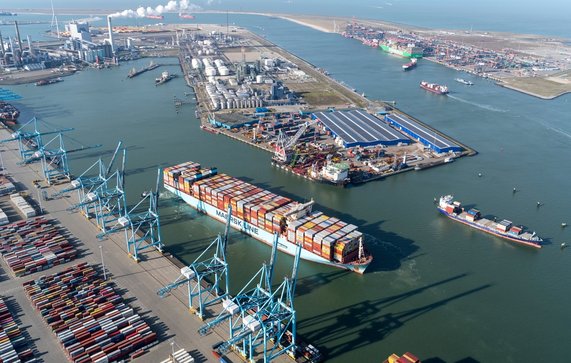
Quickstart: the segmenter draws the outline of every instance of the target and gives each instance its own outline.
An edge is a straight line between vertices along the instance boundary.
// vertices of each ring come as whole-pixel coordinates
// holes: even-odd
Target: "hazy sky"
[[[361,0],[354,1],[343,0],[188,0],[203,9],[281,12],[361,17],[362,18],[373,18],[422,26],[433,27],[469,29],[472,25],[475,29],[523,32],[551,33],[571,38],[571,0],[545,0],[541,1],[521,0]],[[55,8],[70,8],[75,7],[120,10],[142,6],[166,5],[169,0],[53,0]],[[0,7],[35,7],[50,8],[50,0],[0,0]]]

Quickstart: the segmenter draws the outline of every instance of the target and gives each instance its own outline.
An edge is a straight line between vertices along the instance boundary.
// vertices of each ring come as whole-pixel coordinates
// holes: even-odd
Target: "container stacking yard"
[[[77,251],[70,241],[65,232],[61,227],[57,226],[55,221],[41,217],[37,218],[21,221],[0,227],[0,253],[10,268],[17,277],[44,270],[56,265],[70,261],[76,257]]]
[[[24,283],[24,289],[32,304],[55,334],[71,362],[114,362],[141,354],[143,348],[153,345],[157,342],[157,336],[134,310],[123,302],[110,283],[100,278],[94,267],[86,263],[82,263],[55,274]]]
[[[28,346],[28,341],[22,333],[19,327],[16,323],[4,300],[0,296],[0,362],[4,363],[27,362],[35,359],[32,351]]]

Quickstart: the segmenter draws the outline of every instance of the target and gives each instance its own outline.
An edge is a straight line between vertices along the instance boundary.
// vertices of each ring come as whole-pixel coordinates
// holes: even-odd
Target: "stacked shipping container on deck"
[[[12,270],[16,276],[22,276],[39,271],[70,261],[76,257],[77,251],[64,234],[63,230],[55,225],[55,221],[40,217],[38,218],[16,222],[5,226],[0,227],[0,252],[7,264]]]
[[[13,316],[10,312],[4,300],[0,296],[0,363],[25,362],[35,359],[32,350],[28,346],[28,342],[19,327],[14,320]]]
[[[198,163],[186,162],[181,164],[165,168],[163,172],[165,184],[186,194],[194,197],[225,212],[230,204],[232,208],[232,215],[270,233],[279,233],[290,242],[302,245],[304,249],[329,260],[345,263],[355,260],[358,254],[358,242],[362,235],[355,226],[324,215],[320,212],[314,212],[297,220],[287,221],[287,213],[293,209],[298,203],[288,198],[280,196],[224,174],[217,174],[217,168],[204,169]]]
[[[125,304],[109,282],[100,279],[94,268],[86,263],[82,263],[55,274],[24,283],[24,289],[32,304],[55,334],[71,362],[112,362],[121,360],[157,341],[157,336],[135,311]]]

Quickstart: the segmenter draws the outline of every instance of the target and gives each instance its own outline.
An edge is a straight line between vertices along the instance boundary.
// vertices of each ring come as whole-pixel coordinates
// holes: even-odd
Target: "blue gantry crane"
[[[122,145],[122,141],[119,142],[112,156],[108,166],[106,167],[101,157],[100,158],[75,179],[71,181],[70,186],[52,195],[53,199],[59,197],[67,193],[77,190],[78,194],[78,201],[84,201],[87,193],[91,192],[105,182],[112,169],[115,160]],[[87,215],[87,212],[82,209],[82,212]]]
[[[224,354],[231,348],[237,351],[248,361],[255,362],[260,354],[264,363],[270,362],[282,354],[287,354],[295,358],[296,344],[296,315],[294,307],[294,297],[301,250],[298,244],[291,277],[287,278],[276,288],[272,290],[273,269],[277,253],[277,244],[278,238],[276,234],[273,246],[271,260],[269,265],[264,264],[261,268],[235,297],[223,301],[223,310],[215,319],[201,327],[198,331],[200,335],[204,335],[217,326],[227,322],[228,328],[228,339],[220,343],[216,349],[219,354]]]
[[[154,248],[162,253],[164,246],[161,241],[160,226],[160,219],[158,211],[159,191],[161,169],[158,168],[155,189],[143,194],[143,198],[133,207],[129,211],[125,210],[125,214],[119,217],[114,226],[101,232],[97,237],[102,240],[109,234],[124,230],[128,253],[136,262],[140,261],[139,253],[150,248]],[[148,202],[148,207],[145,209],[141,208]]]
[[[78,210],[82,210],[87,218],[91,218],[95,216],[98,227],[104,232],[111,228],[117,221],[120,217],[125,215],[127,208],[124,187],[124,174],[126,158],[126,150],[123,148],[123,157],[121,167],[116,169],[111,175],[107,175],[103,181],[95,188],[91,191],[85,193],[83,198],[76,204],[66,210],[72,212]]]
[[[42,136],[61,133],[73,130],[73,128],[66,128],[50,131],[40,132],[38,128],[38,121],[35,116],[32,119],[25,123],[19,128],[11,134],[10,138],[0,141],[0,143],[4,143],[14,141],[18,141],[19,151],[23,162],[28,163],[30,159],[34,158],[34,153],[42,147]],[[33,126],[33,130],[29,131],[30,126]],[[39,158],[35,158],[35,160],[39,160]]]
[[[226,250],[230,225],[231,211],[231,206],[229,206],[224,235],[219,234],[201,254],[188,266],[181,268],[181,274],[174,282],[169,284],[157,291],[157,293],[162,299],[178,287],[186,284],[188,289],[188,306],[190,311],[194,313],[202,320],[204,320],[206,308],[211,305],[219,301],[227,298],[229,291],[229,287],[228,264],[226,260]],[[224,288],[221,287],[224,282]]]

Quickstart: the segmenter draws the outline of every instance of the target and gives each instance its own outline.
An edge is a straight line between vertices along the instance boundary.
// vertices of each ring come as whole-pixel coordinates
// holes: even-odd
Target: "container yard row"
[[[44,270],[57,265],[73,260],[77,254],[77,250],[70,240],[69,234],[53,220],[39,217],[34,219],[24,220],[0,227],[0,253],[8,266],[17,277]]]
[[[115,291],[113,284],[100,278],[95,268],[87,263],[82,263],[55,274],[24,283],[24,289],[33,306],[53,332],[71,362],[113,362],[139,355],[143,349],[157,343],[157,335],[134,309],[125,304],[121,296]]]
[[[30,362],[34,360],[34,354],[27,344],[29,343],[22,331],[16,322],[5,301],[1,296],[0,299],[0,363]]]

